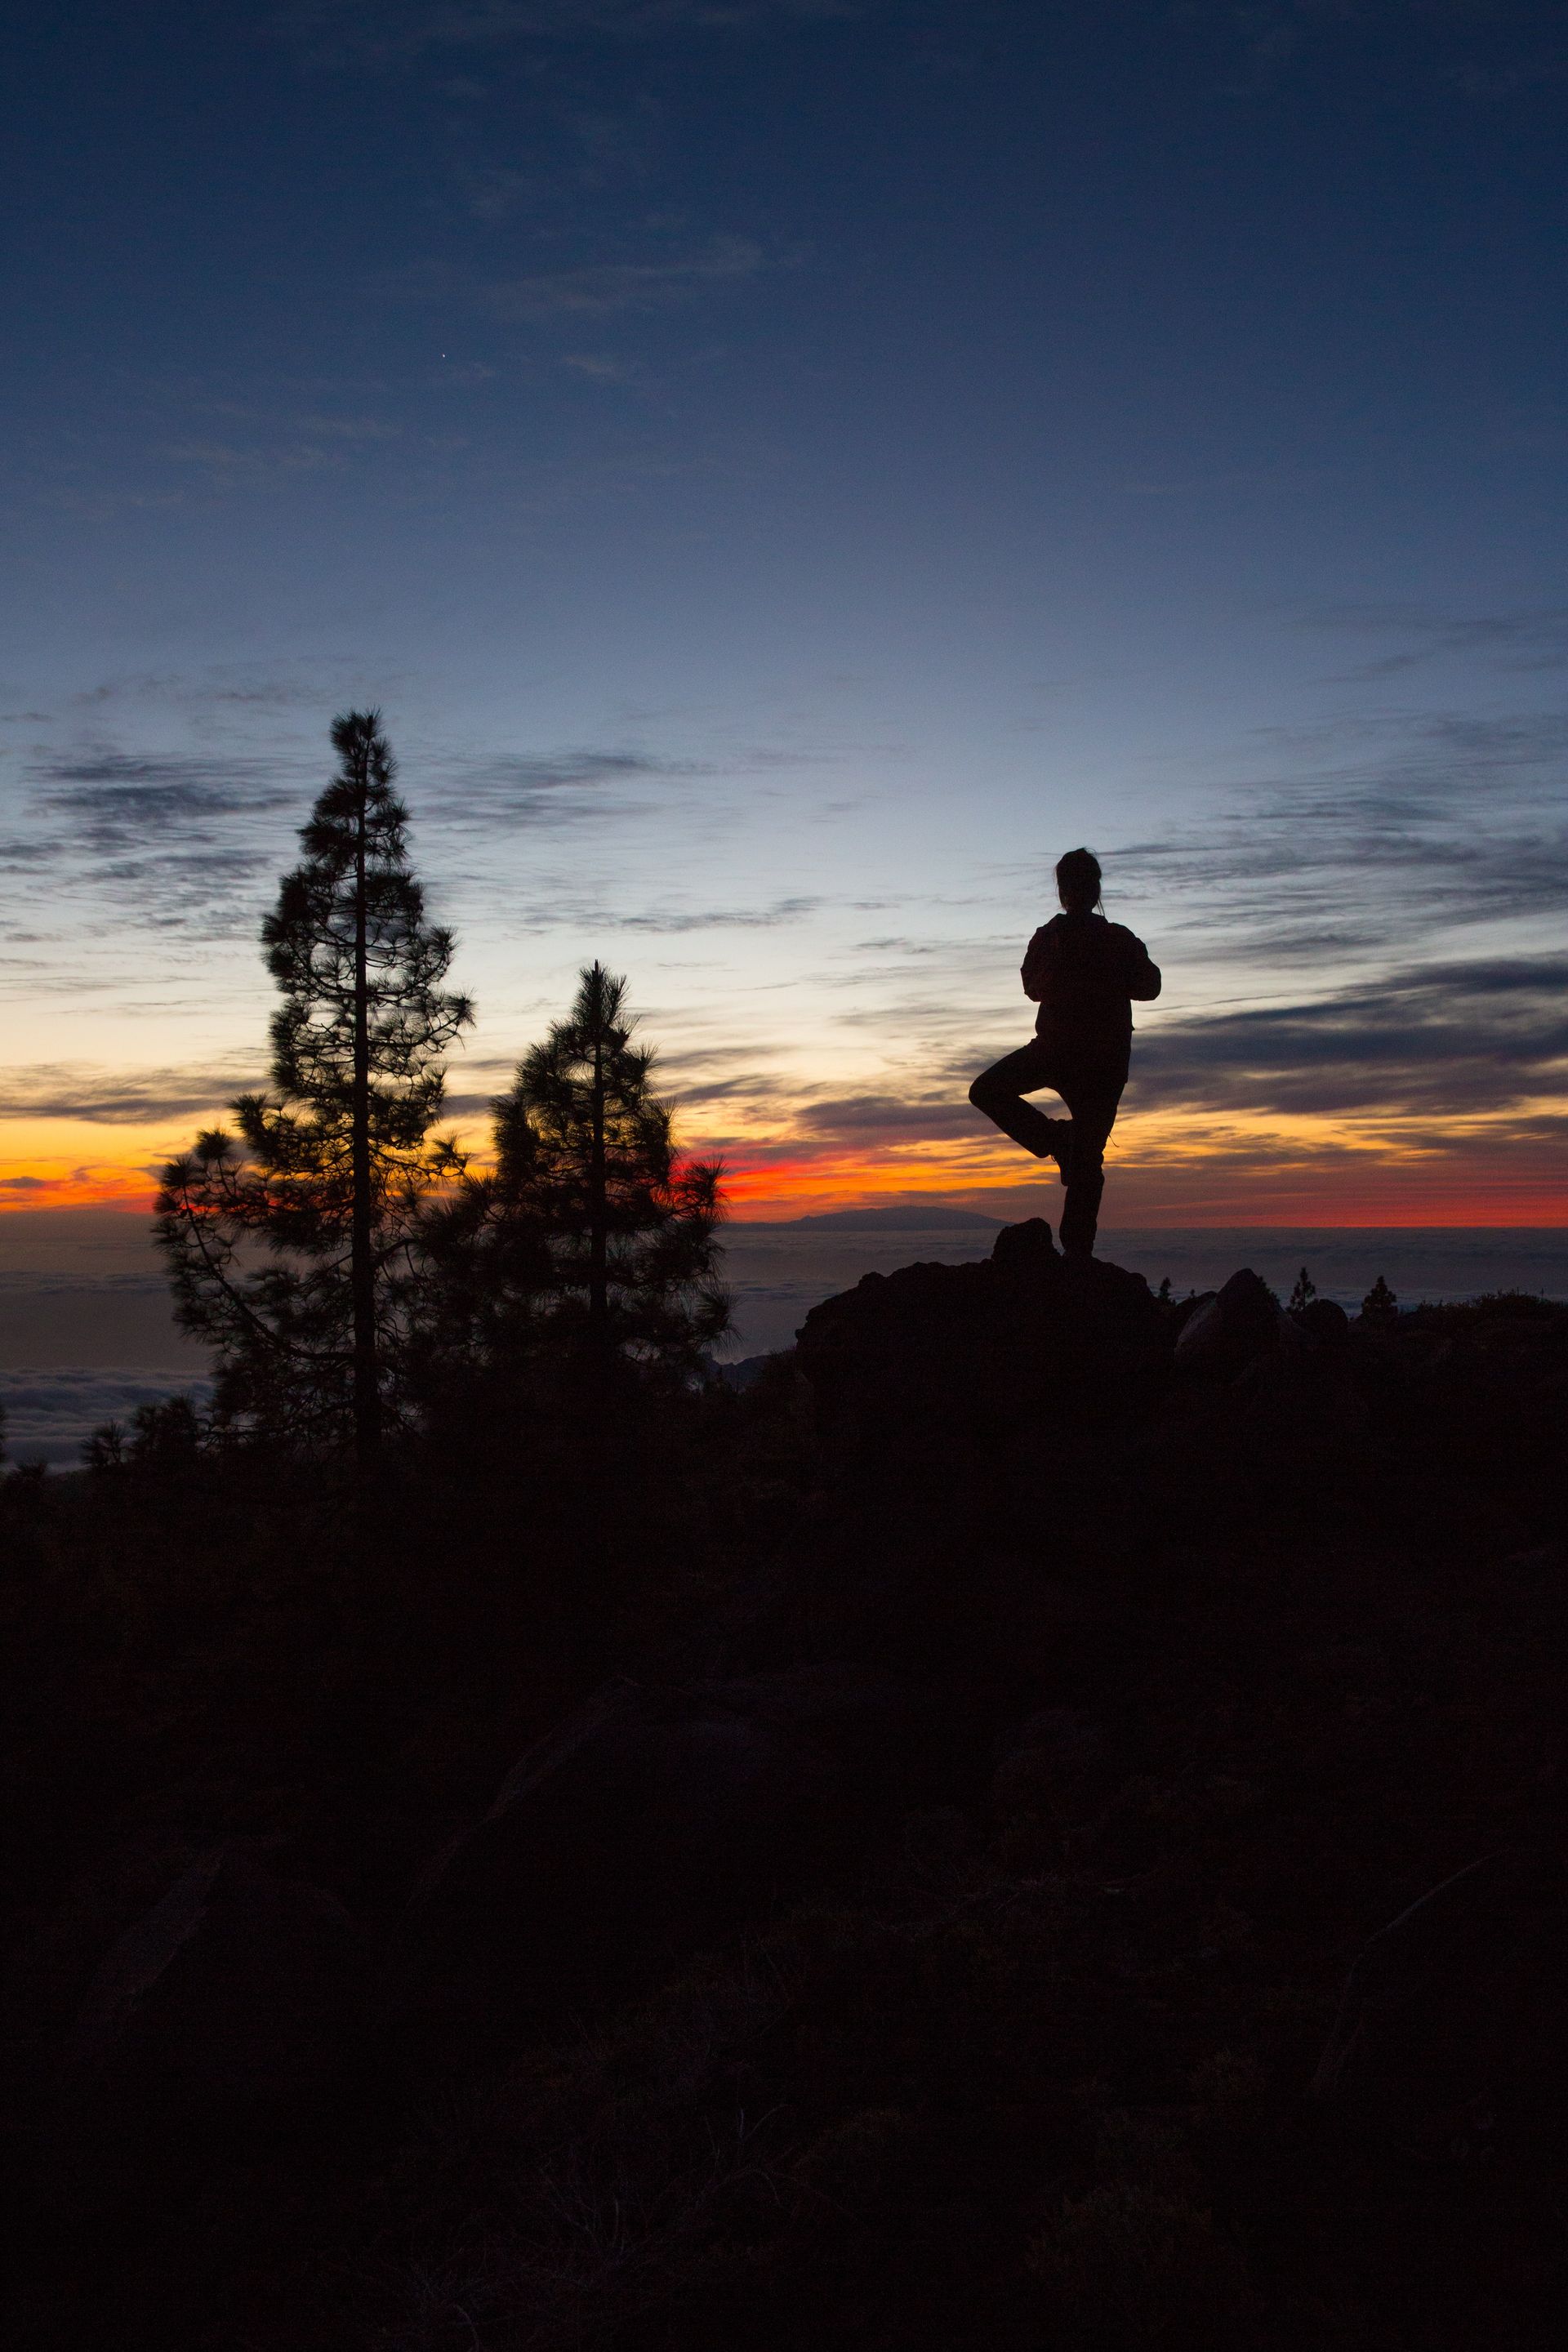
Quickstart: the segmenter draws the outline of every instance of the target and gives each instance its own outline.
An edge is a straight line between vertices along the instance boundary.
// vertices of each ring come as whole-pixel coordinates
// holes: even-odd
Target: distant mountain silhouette
[[[1004,1220],[964,1209],[937,1206],[927,1208],[908,1206],[848,1210],[806,1215],[795,1220],[779,1221],[795,1227],[831,1228],[842,1231],[909,1232],[953,1229],[999,1229]]]

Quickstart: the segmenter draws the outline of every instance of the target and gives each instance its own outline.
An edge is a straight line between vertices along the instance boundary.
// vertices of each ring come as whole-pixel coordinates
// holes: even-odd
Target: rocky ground
[[[863,2347],[1450,2347],[1556,2341],[1565,2242],[1561,1709],[1568,1310],[1518,1297],[1348,1321],[1333,1308],[1289,1317],[1252,1276],[1176,1307],[1112,1265],[1068,1266],[1036,1224],[1005,1230],[986,1265],[911,1267],[828,1301],[744,1394],[635,1406],[607,1454],[575,1426],[484,1435],[397,1466],[371,1555],[329,1486],[297,1468],[177,1459],[73,1481],[6,1481],[12,1927],[5,1984],[12,2199],[26,2219],[10,2339],[29,2345],[287,2348]]]

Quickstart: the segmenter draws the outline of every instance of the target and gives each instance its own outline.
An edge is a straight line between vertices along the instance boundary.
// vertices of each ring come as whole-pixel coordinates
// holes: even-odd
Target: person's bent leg
[[[1084,1082],[1070,1080],[1060,1088],[1071,1114],[1072,1148],[1064,1171],[1067,1195],[1059,1229],[1060,1244],[1067,1255],[1092,1256],[1104,1184],[1103,1156],[1125,1081],[1125,1073],[1117,1073],[1109,1080],[1093,1076]]]
[[[1047,1056],[1037,1042],[1015,1051],[982,1073],[970,1087],[969,1102],[1005,1133],[1037,1158],[1058,1157],[1066,1152],[1070,1131],[1065,1122],[1051,1119],[1023,1097],[1027,1092],[1056,1084],[1047,1066]]]

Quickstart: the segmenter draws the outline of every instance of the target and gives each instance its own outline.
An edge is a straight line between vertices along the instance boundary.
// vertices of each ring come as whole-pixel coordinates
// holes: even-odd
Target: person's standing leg
[[[1068,1255],[1092,1256],[1104,1182],[1103,1155],[1125,1082],[1125,1072],[1064,1074],[1059,1089],[1072,1115],[1070,1126],[1071,1148],[1064,1170],[1067,1196],[1059,1228],[1060,1245]]]
[[[1037,1038],[984,1071],[971,1086],[970,1103],[1034,1156],[1057,1158],[1064,1167],[1072,1132],[1067,1122],[1051,1119],[1022,1097],[1047,1086],[1060,1091],[1052,1072],[1054,1058]]]

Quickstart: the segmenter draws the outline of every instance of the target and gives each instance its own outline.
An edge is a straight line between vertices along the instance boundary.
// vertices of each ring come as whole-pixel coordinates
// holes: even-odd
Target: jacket
[[[1021,970],[1024,992],[1039,1005],[1036,1034],[1064,1051],[1090,1059],[1127,1059],[1132,1028],[1131,1000],[1152,1001],[1160,995],[1163,977],[1140,940],[1127,929],[1094,913],[1062,913],[1037,930],[1029,943]]]

